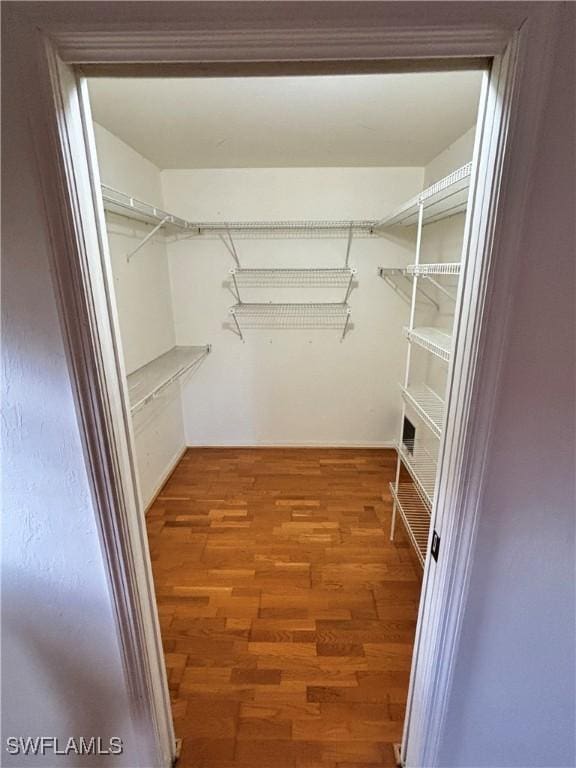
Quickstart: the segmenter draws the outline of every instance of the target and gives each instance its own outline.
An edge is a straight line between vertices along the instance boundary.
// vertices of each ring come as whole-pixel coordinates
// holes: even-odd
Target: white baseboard
[[[180,449],[170,461],[161,476],[153,490],[149,501],[145,503],[145,513],[147,513],[149,509],[155,501],[162,488],[186,452],[188,446],[185,446]]]
[[[289,442],[273,442],[275,443],[255,441],[250,443],[227,442],[209,443],[188,443],[187,448],[300,448],[316,448],[365,449],[395,449],[397,441],[391,440],[387,441],[358,442],[352,441],[331,442],[317,441]]]

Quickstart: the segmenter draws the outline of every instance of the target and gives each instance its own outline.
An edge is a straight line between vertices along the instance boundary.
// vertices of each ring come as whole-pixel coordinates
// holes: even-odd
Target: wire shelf
[[[242,329],[337,329],[342,331],[341,339],[345,338],[349,325],[351,310],[348,304],[344,302],[306,303],[239,303],[230,308],[230,312],[235,323],[238,334],[243,340]]]
[[[213,222],[197,222],[197,226],[201,234],[213,233],[218,234],[232,233],[236,235],[252,235],[256,236],[269,234],[305,236],[312,234],[327,234],[344,237],[349,235],[351,229],[353,235],[374,235],[375,220],[272,220],[268,221],[235,221]]]
[[[420,496],[422,501],[430,511],[431,510],[434,497],[437,469],[437,458],[426,450],[422,445],[415,445],[414,454],[410,454],[406,449],[404,445],[400,444],[398,448],[398,453],[402,461],[409,473]]]
[[[229,234],[252,236],[278,235],[295,236],[325,235],[341,237],[346,237],[351,233],[355,236],[370,236],[375,234],[375,220],[331,220],[327,219],[315,220],[227,221],[188,221],[106,185],[101,185],[102,196],[105,210],[146,224],[159,225],[163,228],[171,228],[177,230],[185,230],[192,234],[202,235],[211,234],[218,236]]]
[[[434,391],[424,384],[407,387],[401,387],[403,397],[406,403],[410,405],[416,412],[427,426],[438,439],[441,435],[444,419],[445,403]]]
[[[316,286],[321,287],[327,286],[346,287],[357,274],[356,268],[315,268],[257,269],[239,268],[230,270],[230,274],[234,277],[239,285],[248,286],[284,286],[291,287],[308,286],[312,287]]]
[[[420,203],[423,205],[423,224],[433,223],[465,211],[467,206],[470,177],[473,163],[468,163],[426,189],[408,201],[388,216],[377,223],[376,229],[384,229],[395,226],[413,226],[418,224]]]
[[[281,327],[333,327],[347,319],[351,311],[348,303],[268,303],[240,303],[233,306],[229,311],[247,327],[250,322],[266,324],[268,322],[277,324]]]
[[[197,230],[197,226],[190,222],[112,188],[106,185],[101,186],[104,207],[106,211],[146,224],[159,225],[163,228],[181,230]]]
[[[452,343],[452,339],[451,335],[433,327],[422,327],[413,329],[405,328],[404,331],[410,342],[420,346],[444,361],[449,361],[451,353]]]
[[[176,346],[130,374],[127,379],[131,413],[135,413],[152,400],[159,396],[163,390],[185,375],[205,357],[211,350],[211,345],[204,346]]]
[[[405,269],[409,275],[423,276],[432,275],[459,275],[461,266],[460,262],[452,262],[450,263],[435,263],[414,265],[410,265]]]
[[[393,483],[389,483],[392,497],[401,516],[410,539],[423,566],[426,558],[428,538],[431,518],[428,509],[423,502],[415,487],[410,483],[400,483],[397,490]]]

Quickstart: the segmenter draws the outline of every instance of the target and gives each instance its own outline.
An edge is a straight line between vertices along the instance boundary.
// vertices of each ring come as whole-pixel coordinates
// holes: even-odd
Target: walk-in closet
[[[185,768],[294,768],[396,765],[402,740],[423,568],[442,553],[441,525],[432,526],[454,345],[465,270],[467,200],[474,173],[474,147],[483,71],[417,71],[403,73],[261,77],[91,78],[89,89],[111,281],[142,513],[146,522],[175,733],[182,742],[181,765]]]

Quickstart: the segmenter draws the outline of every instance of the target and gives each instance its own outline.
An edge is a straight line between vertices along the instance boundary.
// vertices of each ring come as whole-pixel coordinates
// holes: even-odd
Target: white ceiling
[[[162,169],[256,167],[375,166],[423,166],[473,125],[476,118],[481,72],[469,72],[297,77],[171,79],[119,78],[91,79],[89,85],[94,119]]]

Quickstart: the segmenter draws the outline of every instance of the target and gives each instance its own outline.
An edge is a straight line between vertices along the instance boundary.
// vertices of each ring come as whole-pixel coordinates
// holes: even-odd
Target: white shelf
[[[433,223],[465,211],[467,206],[470,179],[472,163],[468,163],[442,179],[402,205],[388,216],[377,223],[376,228],[381,229],[397,226],[408,227],[417,225],[420,205],[423,204],[423,224]]]
[[[235,294],[239,304],[244,303],[241,289],[250,288],[270,288],[277,287],[291,289],[295,288],[308,289],[322,288],[327,289],[341,289],[342,303],[346,303],[353,287],[353,282],[357,270],[347,267],[341,268],[267,268],[263,269],[243,268],[234,268],[230,270]],[[308,298],[323,303],[324,296],[313,299],[309,293]],[[330,299],[334,300],[338,297],[331,291]]]
[[[460,262],[448,262],[444,263],[434,263],[414,265],[409,265],[406,269],[407,275],[426,276],[431,275],[440,276],[444,275],[457,276],[459,275],[461,266]]]
[[[430,521],[430,512],[423,502],[415,487],[410,483],[399,483],[397,492],[392,482],[390,488],[393,499],[404,523],[405,527],[422,565],[424,564],[426,558]]]
[[[106,211],[143,223],[161,227],[166,229],[181,230],[197,230],[197,225],[137,199],[103,184],[101,188],[104,207]]]
[[[270,303],[239,303],[230,308],[230,312],[235,322],[239,337],[243,339],[242,328],[265,329],[269,328],[300,329],[337,329],[342,330],[342,340],[345,336],[349,325],[351,309],[346,302],[324,303]]]
[[[403,397],[406,403],[412,407],[435,436],[439,438],[443,429],[445,403],[434,391],[424,384],[407,387],[401,387]]]
[[[241,268],[231,269],[230,273],[239,284],[247,286],[273,286],[302,287],[347,286],[357,273],[356,269],[344,267],[346,268],[281,268],[277,269],[271,268],[261,269]]]
[[[407,450],[404,445],[399,445],[398,452],[400,457],[411,477],[423,503],[431,510],[434,497],[437,469],[437,459],[433,455],[429,453],[421,446],[415,446],[414,454],[410,454]]]
[[[403,329],[410,342],[418,345],[441,359],[445,361],[449,361],[452,347],[452,336],[436,328],[430,327],[420,327],[411,330],[407,328]]]
[[[140,222],[178,230],[185,230],[200,235],[212,233],[219,235],[232,233],[236,235],[255,235],[278,234],[305,236],[309,234],[328,234],[340,236],[359,235],[369,236],[375,234],[374,229],[376,222],[372,220],[290,220],[248,221],[189,221],[169,213],[106,185],[101,185],[102,196],[105,210]]]
[[[211,350],[210,344],[205,346],[176,346],[127,376],[129,398],[132,414],[137,411],[160,394],[167,387],[182,377],[203,359]]]
[[[367,236],[376,234],[374,230],[376,222],[372,220],[276,220],[264,221],[260,220],[230,221],[202,221],[195,223],[202,235],[211,233],[220,234],[232,233],[236,236],[263,236],[269,234],[301,236],[308,236],[312,234],[326,234],[344,237],[349,236],[351,230],[354,236],[362,235]]]

